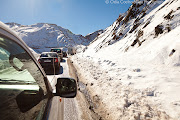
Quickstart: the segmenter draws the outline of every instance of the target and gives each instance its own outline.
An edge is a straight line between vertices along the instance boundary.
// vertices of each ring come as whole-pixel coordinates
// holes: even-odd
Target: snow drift
[[[79,75],[83,78],[83,82],[87,85],[92,94],[92,98],[98,96],[98,100],[93,101],[99,104],[105,106],[107,114],[104,116],[108,119],[137,119],[135,120],[143,119],[180,119],[180,97],[178,93],[180,90],[180,27],[180,0],[168,0],[164,1],[152,0],[144,1],[140,0],[136,0],[131,6],[126,13],[120,14],[118,19],[109,27],[105,29],[103,33],[96,37],[90,44],[85,51],[72,57],[72,59],[77,69],[80,70]],[[97,107],[94,109],[102,115],[104,115],[100,108]]]

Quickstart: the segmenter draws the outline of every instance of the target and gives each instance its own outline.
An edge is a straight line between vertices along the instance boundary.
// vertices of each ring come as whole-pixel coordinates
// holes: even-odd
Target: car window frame
[[[51,86],[46,75],[44,71],[41,67],[41,66],[38,62],[35,57],[29,49],[28,47],[23,40],[16,35],[16,33],[14,33],[11,29],[10,32],[8,28],[3,28],[5,27],[1,25],[1,21],[0,23],[0,34],[1,36],[11,40],[21,47],[30,57],[34,63],[40,71],[41,75],[42,74],[44,82],[46,86],[47,94],[45,95],[48,99],[47,104],[46,102],[45,110],[43,116],[43,120],[45,117],[46,119],[48,115],[48,111],[50,110],[48,110],[50,103],[50,102],[54,95],[53,95],[52,91],[53,91]],[[39,83],[38,86],[40,86]]]
[[[26,53],[27,51],[27,53],[36,65],[40,71],[44,78],[45,86],[46,84],[47,93],[51,93],[50,92],[52,93],[52,88],[49,82],[48,81],[47,77],[43,69],[36,59],[32,53],[29,49],[25,42],[19,37],[11,30],[11,32],[8,32],[10,31],[6,29],[8,28],[4,28],[4,27],[0,25],[0,35],[1,35],[13,41],[21,47],[23,48]]]

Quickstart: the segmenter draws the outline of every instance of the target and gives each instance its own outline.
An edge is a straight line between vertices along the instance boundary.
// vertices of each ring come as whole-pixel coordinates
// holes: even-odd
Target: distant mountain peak
[[[91,42],[94,37],[96,37],[94,34],[93,37],[92,37],[86,38],[84,36],[80,35],[73,34],[71,31],[55,24],[49,23],[38,23],[31,25],[22,25],[17,23],[11,22],[13,23],[6,23],[9,27],[17,33],[26,43],[29,47],[33,48],[36,52],[49,51],[50,48],[53,47],[61,47],[66,48],[78,45],[87,45]]]

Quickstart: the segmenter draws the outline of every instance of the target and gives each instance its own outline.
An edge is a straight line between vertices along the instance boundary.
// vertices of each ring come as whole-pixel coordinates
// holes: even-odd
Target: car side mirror
[[[21,112],[23,112],[23,113],[29,110],[38,104],[44,97],[43,91],[41,88],[38,90],[28,90],[22,91],[18,96],[17,94],[16,101],[18,106]]]
[[[75,80],[71,78],[58,78],[57,81],[56,88],[56,92],[55,96],[58,96],[66,98],[74,98],[76,96],[77,92],[77,85]]]

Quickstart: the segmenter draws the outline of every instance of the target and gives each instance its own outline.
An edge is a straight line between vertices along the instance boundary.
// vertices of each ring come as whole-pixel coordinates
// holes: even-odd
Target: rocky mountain
[[[144,30],[151,22],[152,24],[151,20],[155,17],[152,15],[147,18],[146,16],[163,2],[162,0],[145,0],[147,1],[141,0],[136,0],[135,3],[134,1],[128,10],[128,11],[123,14],[120,14],[117,20],[109,27],[104,30],[104,33],[97,37],[93,42],[97,40],[100,40],[98,45],[96,47],[96,51],[98,51],[100,49],[109,45],[111,45],[127,37],[129,36],[127,35],[133,35],[142,36],[143,28]],[[126,48],[124,49],[126,49],[130,46],[126,46]],[[133,42],[133,41],[129,39],[129,41]],[[156,11],[157,13],[160,9]],[[163,5],[161,9],[164,7]],[[142,29],[141,31],[138,30]],[[141,28],[139,27],[142,26]],[[138,34],[140,35],[137,35]]]
[[[108,47],[112,45],[117,45],[118,43],[118,52],[124,53],[129,52],[133,50],[137,50],[137,51],[144,46],[149,45],[148,43],[160,38],[168,34],[172,31],[177,31],[180,24],[180,20],[179,22],[180,16],[180,11],[179,0],[169,0],[163,1],[159,0],[152,0],[146,1],[140,0],[136,0],[130,7],[126,13],[122,14],[120,14],[118,19],[109,27],[105,29],[103,33],[94,39],[89,46],[91,55],[92,53],[92,48],[94,52],[95,53],[102,50],[101,49]],[[166,51],[166,54],[170,54],[172,52],[176,50],[174,49],[179,49],[176,44],[180,44],[177,40],[173,40],[171,44]],[[163,53],[165,49],[165,48],[161,47],[155,54],[157,54],[152,56],[152,58],[156,59],[160,59],[164,57],[160,56],[158,55],[160,54],[165,54]],[[151,49],[148,51],[152,51],[156,49]],[[167,52],[168,50],[170,52],[168,53]],[[166,61],[165,58],[164,61]]]
[[[89,34],[85,36],[85,38],[91,41],[93,40],[98,36],[103,33],[103,30],[101,29],[102,30],[98,30],[92,33],[89,33]]]
[[[70,31],[69,30],[56,25],[56,24],[43,23],[39,23],[32,25],[23,25],[15,23],[5,23],[20,36],[30,48],[34,49],[36,52],[49,51],[50,48],[55,47],[61,47],[66,48],[78,45],[87,45],[92,41],[92,37],[96,37],[97,34],[93,34],[93,36],[89,35],[87,36],[89,37],[85,37],[81,35],[78,35],[74,34]]]

